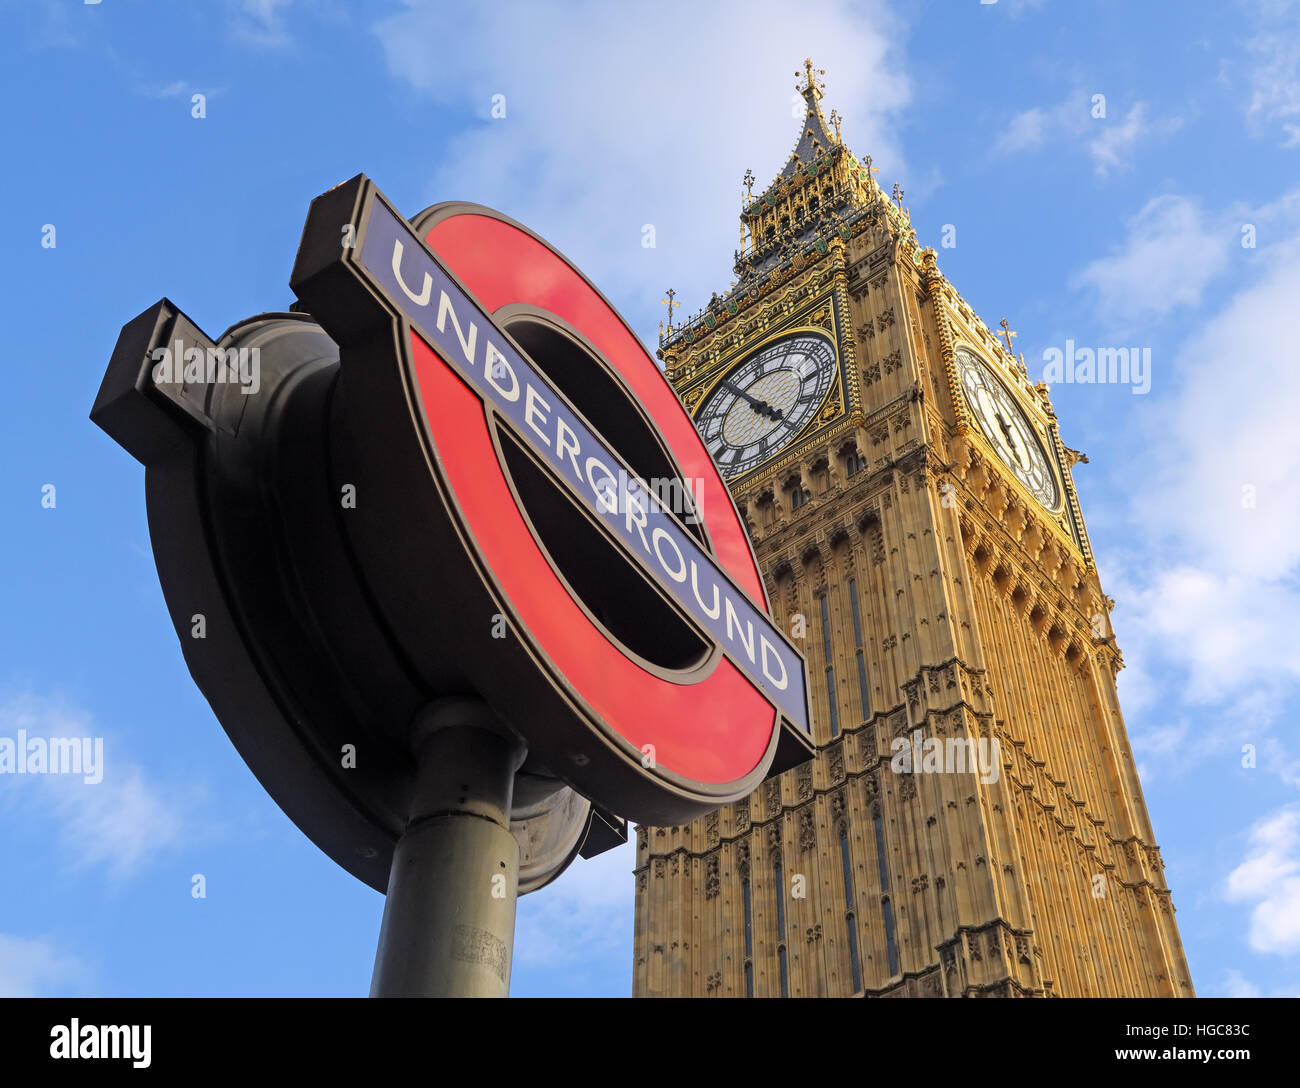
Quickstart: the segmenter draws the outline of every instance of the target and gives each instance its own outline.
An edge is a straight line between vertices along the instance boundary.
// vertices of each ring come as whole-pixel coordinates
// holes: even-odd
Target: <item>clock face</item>
[[[830,339],[813,333],[798,333],[779,339],[759,349],[730,371],[702,404],[695,417],[695,423],[722,474],[729,479],[748,473],[790,443],[810,422],[828,393],[836,370],[836,354]]]
[[[962,348],[955,352],[959,378],[969,407],[985,437],[1024,486],[1048,509],[1056,510],[1061,500],[1056,480],[1035,430],[1015,399],[981,359],[969,350]]]

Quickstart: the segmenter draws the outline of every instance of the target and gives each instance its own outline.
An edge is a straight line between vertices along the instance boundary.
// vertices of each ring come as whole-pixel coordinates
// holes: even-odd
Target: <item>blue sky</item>
[[[310,198],[363,170],[408,214],[445,198],[486,202],[524,221],[576,260],[652,345],[667,286],[692,310],[729,284],[744,170],[766,185],[795,145],[794,74],[806,54],[827,70],[825,107],[842,113],[844,141],[903,187],[919,237],[988,326],[1009,317],[1033,378],[1051,347],[1132,345],[1151,348],[1151,391],[1115,384],[1064,384],[1053,389],[1064,440],[1091,458],[1074,471],[1125,660],[1121,696],[1196,986],[1203,995],[1300,994],[1300,662],[1294,617],[1300,612],[1300,357],[1300,4],[1284,0],[1164,5],[958,0],[926,3],[456,4],[265,0],[160,3],[0,2],[6,97],[5,417],[0,425],[0,734],[92,735],[106,740],[106,781],[87,788],[54,776],[0,776],[0,994],[352,995],[366,993],[383,900],[323,857],[275,807],[237,756],[187,675],[153,570],[143,503],[143,470],[85,418],[121,324],[166,294],[210,332],[292,300],[286,283]],[[629,994],[633,859],[625,849],[576,866],[555,886],[521,901],[513,990],[517,994]],[[207,899],[190,897],[193,874],[206,876]]]

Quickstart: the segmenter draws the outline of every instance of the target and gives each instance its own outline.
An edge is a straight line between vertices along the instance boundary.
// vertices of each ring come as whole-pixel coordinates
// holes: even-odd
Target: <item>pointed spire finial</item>
[[[824,69],[814,69],[813,64],[810,58],[805,58],[804,65],[804,76],[805,82],[802,87],[796,86],[800,93],[813,100],[822,96],[823,82],[817,78],[818,75],[822,76],[826,74]],[[796,77],[800,74],[797,70]]]
[[[675,301],[675,291],[669,287],[666,292],[666,298],[661,299],[661,304],[667,305],[667,324],[666,329],[668,334],[671,335],[673,328],[673,310],[681,305],[679,302]],[[665,325],[661,320],[660,325],[660,343],[662,344],[665,331]]]
[[[1006,343],[1008,353],[1014,356],[1012,339],[1018,336],[1018,332],[1012,331],[1010,327],[1008,319],[1004,317],[1000,323]]]

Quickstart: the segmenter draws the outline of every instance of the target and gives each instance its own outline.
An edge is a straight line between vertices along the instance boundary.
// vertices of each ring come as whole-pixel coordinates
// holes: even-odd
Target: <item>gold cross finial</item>
[[[1012,339],[1018,336],[1018,332],[1010,330],[1009,320],[1004,317],[1000,323],[1006,342],[1008,353],[1014,355],[1012,343]]]
[[[667,297],[660,301],[667,306],[667,313],[668,319],[666,332],[670,335],[673,331],[673,309],[680,306],[679,302],[674,301],[675,291],[671,288],[666,291]],[[659,344],[663,344],[665,332],[665,325],[662,319],[659,323]]]
[[[667,327],[670,332],[673,327],[673,310],[681,305],[679,302],[675,301],[675,291],[671,288],[666,291],[666,298],[661,299],[661,303],[667,306]]]
[[[743,179],[746,189],[748,198],[752,200],[752,188],[756,179],[751,169],[747,169]]]
[[[806,95],[812,93],[816,96],[820,96],[822,83],[815,76],[820,75],[825,76],[825,69],[814,69],[813,64],[810,58],[805,58],[804,65],[804,75],[806,82],[803,87],[796,87],[800,92]],[[797,70],[796,77],[800,74]]]

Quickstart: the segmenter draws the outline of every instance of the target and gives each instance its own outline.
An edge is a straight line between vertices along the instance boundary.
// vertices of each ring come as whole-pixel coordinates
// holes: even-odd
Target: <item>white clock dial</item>
[[[959,379],[971,412],[984,436],[1022,484],[1048,509],[1057,510],[1060,504],[1060,489],[1038,435],[1020,405],[983,360],[965,348],[959,348],[955,353]]]
[[[695,424],[724,476],[732,479],[753,470],[789,444],[810,422],[827,395],[836,372],[836,353],[830,339],[813,333],[797,333],[770,343],[742,361],[718,384],[696,413]]]

